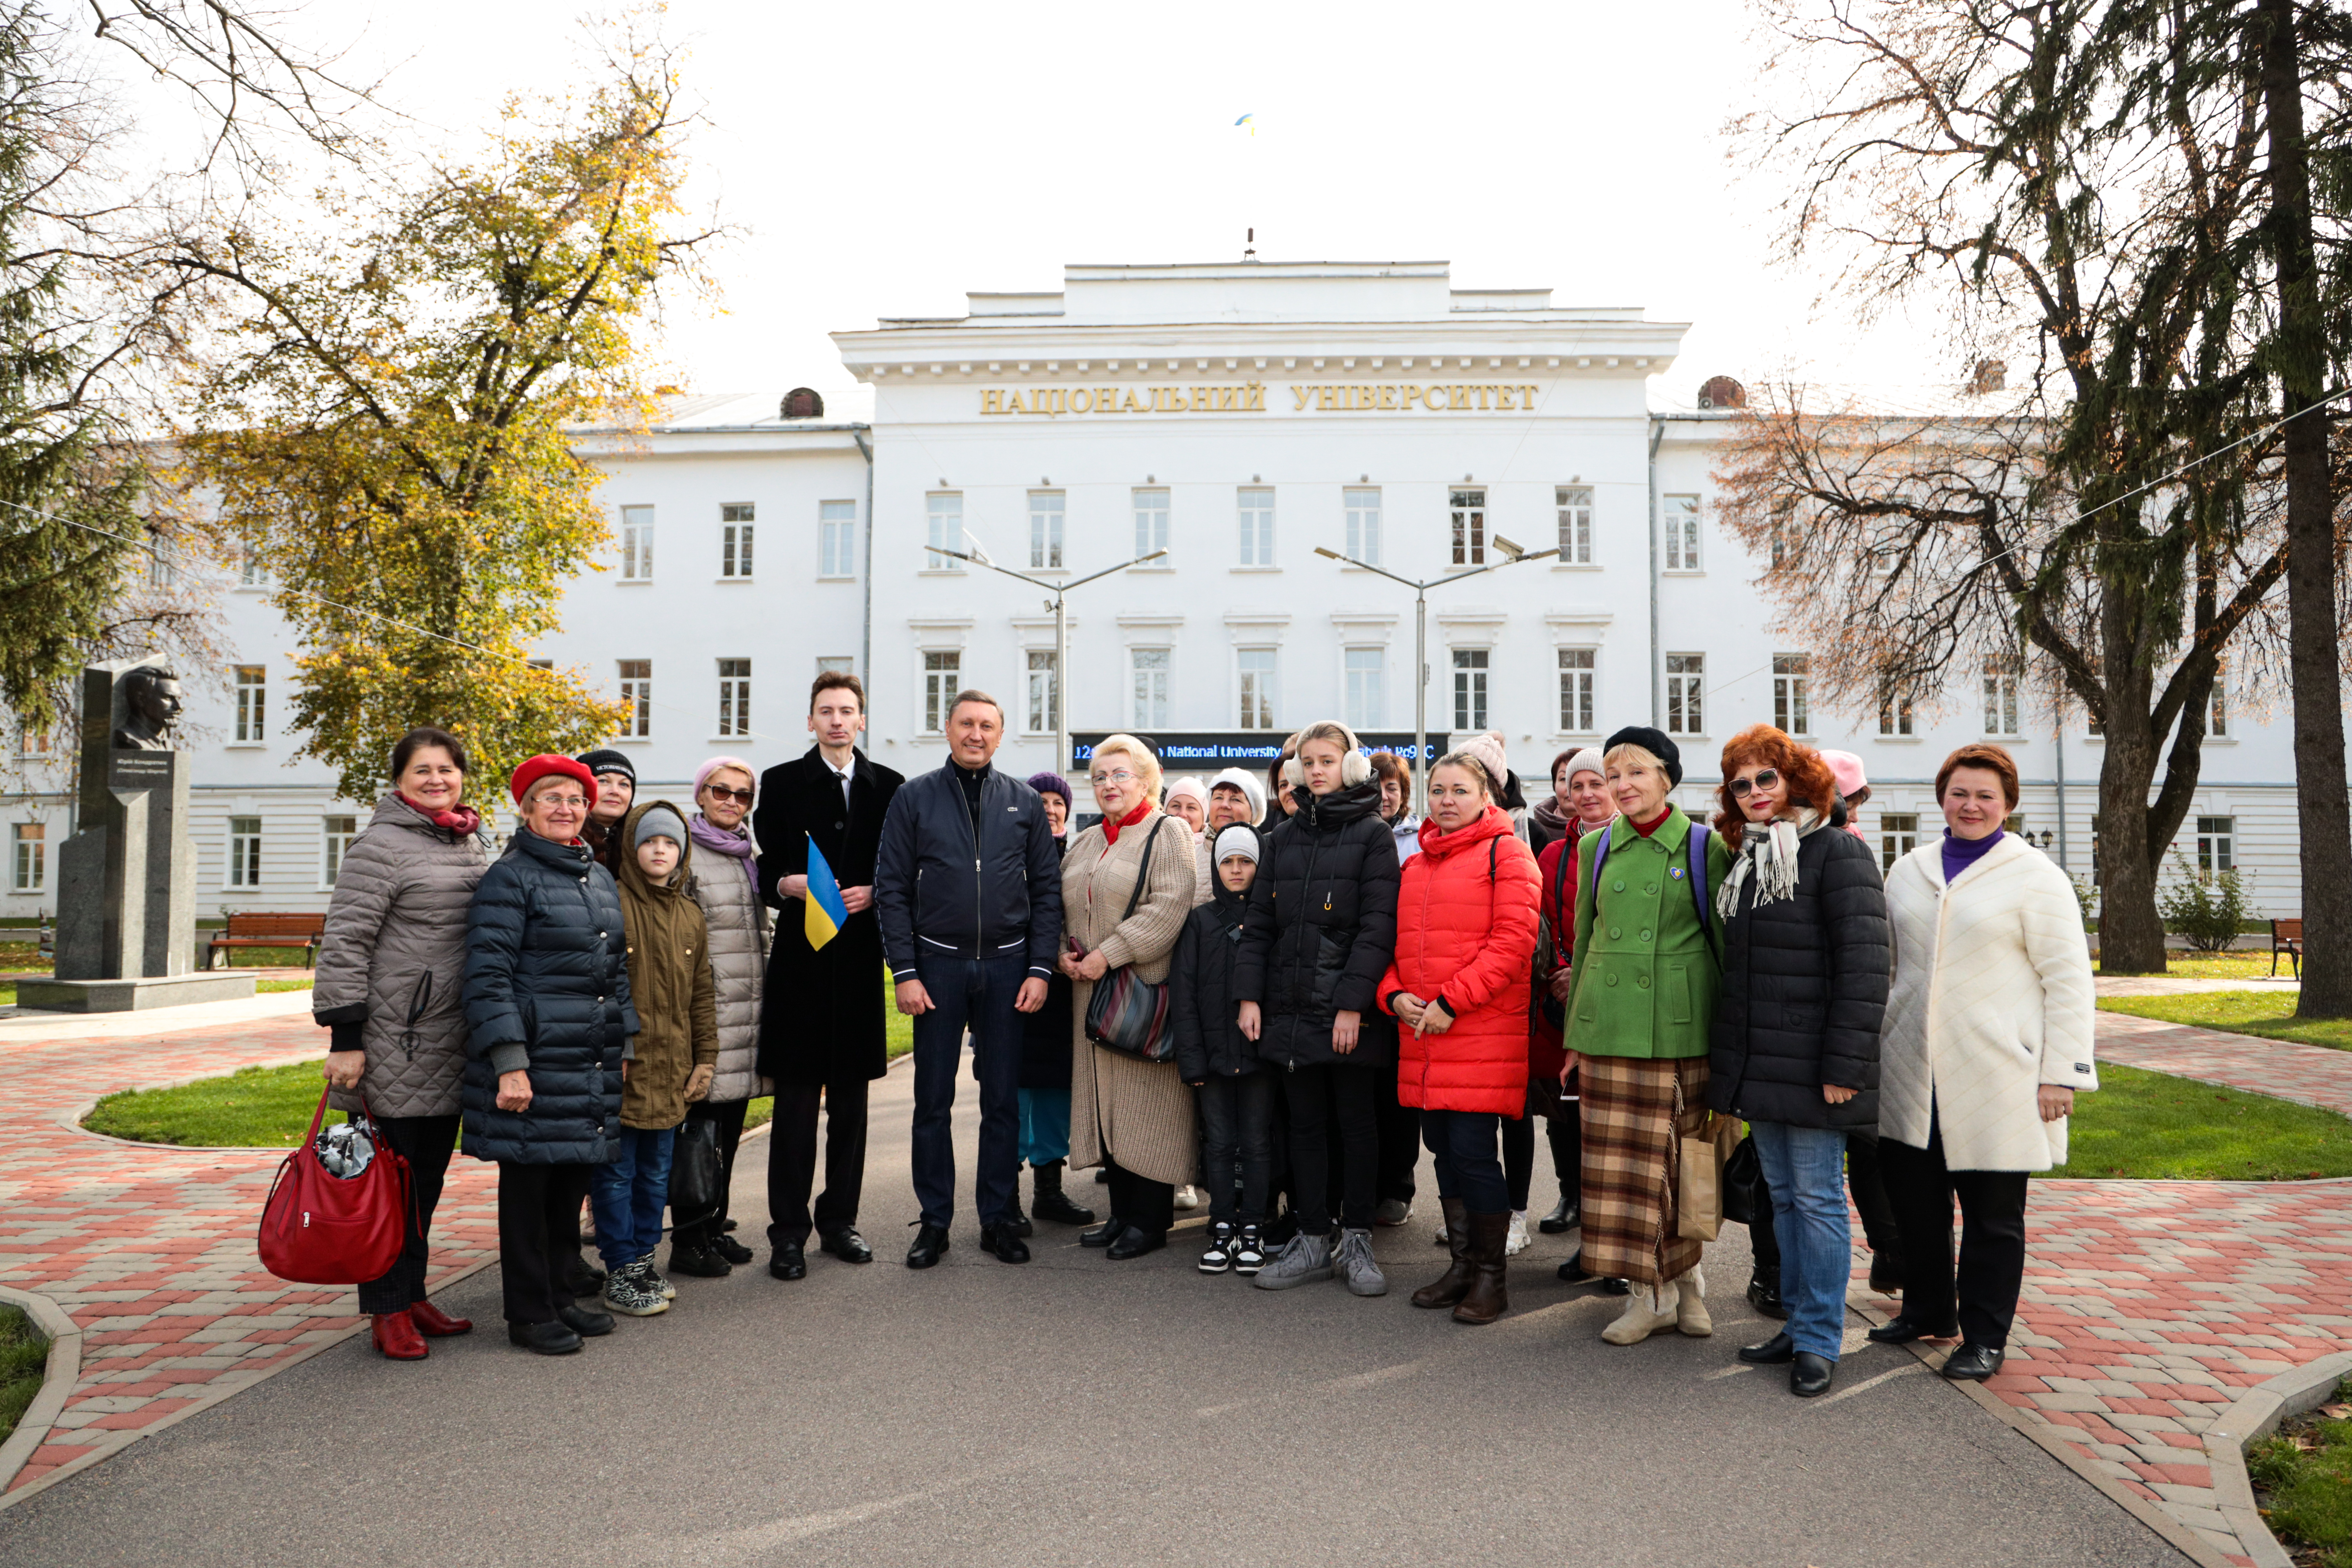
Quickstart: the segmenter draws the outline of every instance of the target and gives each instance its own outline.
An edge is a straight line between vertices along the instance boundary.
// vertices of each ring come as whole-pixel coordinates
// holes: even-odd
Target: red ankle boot
[[[474,1327],[470,1320],[450,1317],[426,1300],[421,1300],[413,1303],[407,1312],[418,1331],[426,1337],[449,1337],[467,1333]]]
[[[373,1314],[373,1339],[376,1349],[389,1360],[422,1360],[429,1354],[428,1347],[421,1337],[409,1311]]]

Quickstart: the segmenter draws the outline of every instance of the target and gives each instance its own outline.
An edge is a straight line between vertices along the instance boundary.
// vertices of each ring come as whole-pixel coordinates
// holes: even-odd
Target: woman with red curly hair
[[[1781,1241],[1780,1294],[1789,1312],[1786,1330],[1738,1354],[1752,1363],[1789,1363],[1790,1392],[1808,1398],[1828,1391],[1842,1343],[1851,1251],[1843,1170],[1847,1131],[1876,1123],[1879,1037],[1890,972],[1890,939],[1884,889],[1868,846],[1847,833],[1830,831],[1843,814],[1835,780],[1819,753],[1769,725],[1755,725],[1734,736],[1723,749],[1717,826],[1734,860],[1715,901],[1724,937],[1722,983],[1712,1026],[1707,1097],[1712,1109],[1747,1119],[1771,1195],[1774,1230]]]

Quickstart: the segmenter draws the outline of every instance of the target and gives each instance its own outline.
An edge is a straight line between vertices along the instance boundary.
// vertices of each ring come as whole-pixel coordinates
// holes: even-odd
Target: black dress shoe
[[[1022,1213],[1016,1204],[1011,1223],[1016,1235],[1024,1238],[1034,1236],[1034,1226],[1029,1216]]]
[[[668,1269],[669,1274],[705,1278],[724,1278],[731,1273],[732,1265],[715,1252],[701,1247],[674,1245],[669,1254]]]
[[[1106,1258],[1116,1260],[1124,1260],[1165,1248],[1168,1236],[1164,1231],[1151,1232],[1130,1226],[1105,1250]]]
[[[2000,1349],[1964,1342],[1948,1359],[1941,1369],[1943,1377],[1956,1381],[1983,1381],[1998,1373],[2005,1358],[2005,1351]]]
[[[1557,1277],[1563,1282],[1574,1285],[1591,1284],[1603,1295],[1620,1297],[1630,1295],[1631,1286],[1622,1279],[1596,1276],[1584,1268],[1580,1252],[1558,1267]]]
[[[569,1294],[579,1299],[593,1299],[600,1294],[606,1279],[605,1273],[602,1270],[582,1266],[567,1269],[564,1278],[564,1288]]]
[[[1025,1263],[1030,1260],[1030,1251],[1020,1235],[1016,1222],[1008,1220],[994,1226],[983,1226],[981,1234],[981,1247],[1003,1262],[1013,1264]]]
[[[739,1222],[735,1217],[729,1217],[721,1222],[720,1230],[726,1233],[731,1233],[737,1230]],[[741,1261],[749,1261],[748,1258]]]
[[[722,1234],[711,1238],[709,1249],[732,1266],[747,1266],[755,1259],[752,1250],[732,1237]]]
[[[527,1324],[510,1322],[509,1326],[509,1342],[513,1344],[543,1355],[558,1355],[577,1352],[582,1347],[582,1336],[561,1321]]]
[[[1737,1353],[1740,1362],[1751,1364],[1777,1364],[1790,1363],[1797,1353],[1790,1334],[1783,1330],[1763,1343],[1742,1347]]]
[[[872,1262],[874,1255],[871,1247],[854,1227],[845,1227],[822,1236],[820,1241],[822,1250],[845,1262],[858,1264]]]
[[[1865,1338],[1874,1342],[1890,1344],[1908,1343],[1923,1339],[1953,1337],[1957,1331],[1956,1327],[1932,1328],[1919,1324],[1899,1314],[1884,1324],[1868,1330]]]
[[[1082,1232],[1079,1238],[1082,1247],[1093,1248],[1106,1248],[1114,1244],[1128,1227],[1125,1221],[1114,1215],[1106,1219],[1100,1226]]]
[[[582,1337],[597,1337],[611,1334],[614,1328],[614,1315],[604,1311],[574,1304],[559,1310],[558,1315],[560,1321]]]
[[[772,1278],[782,1280],[796,1280],[805,1278],[807,1272],[804,1247],[803,1243],[789,1241],[776,1247],[769,1265],[769,1272]]]
[[[1776,1283],[1760,1278],[1752,1277],[1746,1292],[1747,1300],[1763,1316],[1780,1321],[1786,1321],[1788,1313]]]
[[[1827,1392],[1832,1384],[1836,1363],[1813,1352],[1799,1352],[1794,1354],[1790,1372],[1790,1388],[1792,1394],[1801,1398],[1814,1397]]]
[[[1035,1219],[1066,1226],[1093,1226],[1098,1218],[1095,1210],[1074,1203],[1059,1189],[1036,1193],[1030,1212]]]
[[[950,1244],[947,1227],[920,1222],[916,1238],[909,1247],[906,1258],[907,1266],[911,1268],[928,1268],[937,1264]]]
[[[1902,1295],[1904,1270],[1900,1258],[1883,1248],[1873,1251],[1868,1276],[1868,1288],[1874,1292],[1894,1296]]]

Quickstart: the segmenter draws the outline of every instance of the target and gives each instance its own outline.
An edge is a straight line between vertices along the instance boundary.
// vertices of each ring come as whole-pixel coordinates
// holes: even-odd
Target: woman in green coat
[[[1678,1236],[1677,1142],[1705,1119],[1711,1022],[1721,975],[1709,900],[1728,869],[1728,857],[1717,837],[1666,801],[1682,774],[1677,747],[1656,730],[1630,726],[1609,738],[1602,762],[1620,816],[1580,841],[1570,994],[1564,1041],[1582,1094],[1581,1250],[1583,1267],[1595,1276],[1626,1278],[1634,1288],[1624,1313],[1603,1332],[1609,1343],[1633,1344],[1670,1325],[1697,1337],[1710,1334],[1699,1242]]]

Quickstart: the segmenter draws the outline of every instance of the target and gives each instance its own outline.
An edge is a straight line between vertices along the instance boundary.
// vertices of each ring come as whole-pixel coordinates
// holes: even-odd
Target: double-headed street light
[[[1053,768],[1057,773],[1069,765],[1070,745],[1066,710],[1067,633],[1064,595],[1070,589],[1160,557],[1169,552],[1161,549],[1062,584],[998,565],[976,547],[971,552],[931,546],[931,552],[949,556],[1015,578],[1052,593],[1048,605],[1055,617],[1056,649],[1053,688],[1057,755]]]
[[[1315,547],[1316,554],[1363,569],[1416,589],[1416,613],[1415,762],[1425,780],[1427,772],[1426,689],[1429,674],[1426,654],[1426,590],[1509,566],[1559,555],[1557,548],[1530,553],[1498,534],[1492,542],[1507,558],[1426,582],[1409,579],[1374,564],[1324,547]]]

